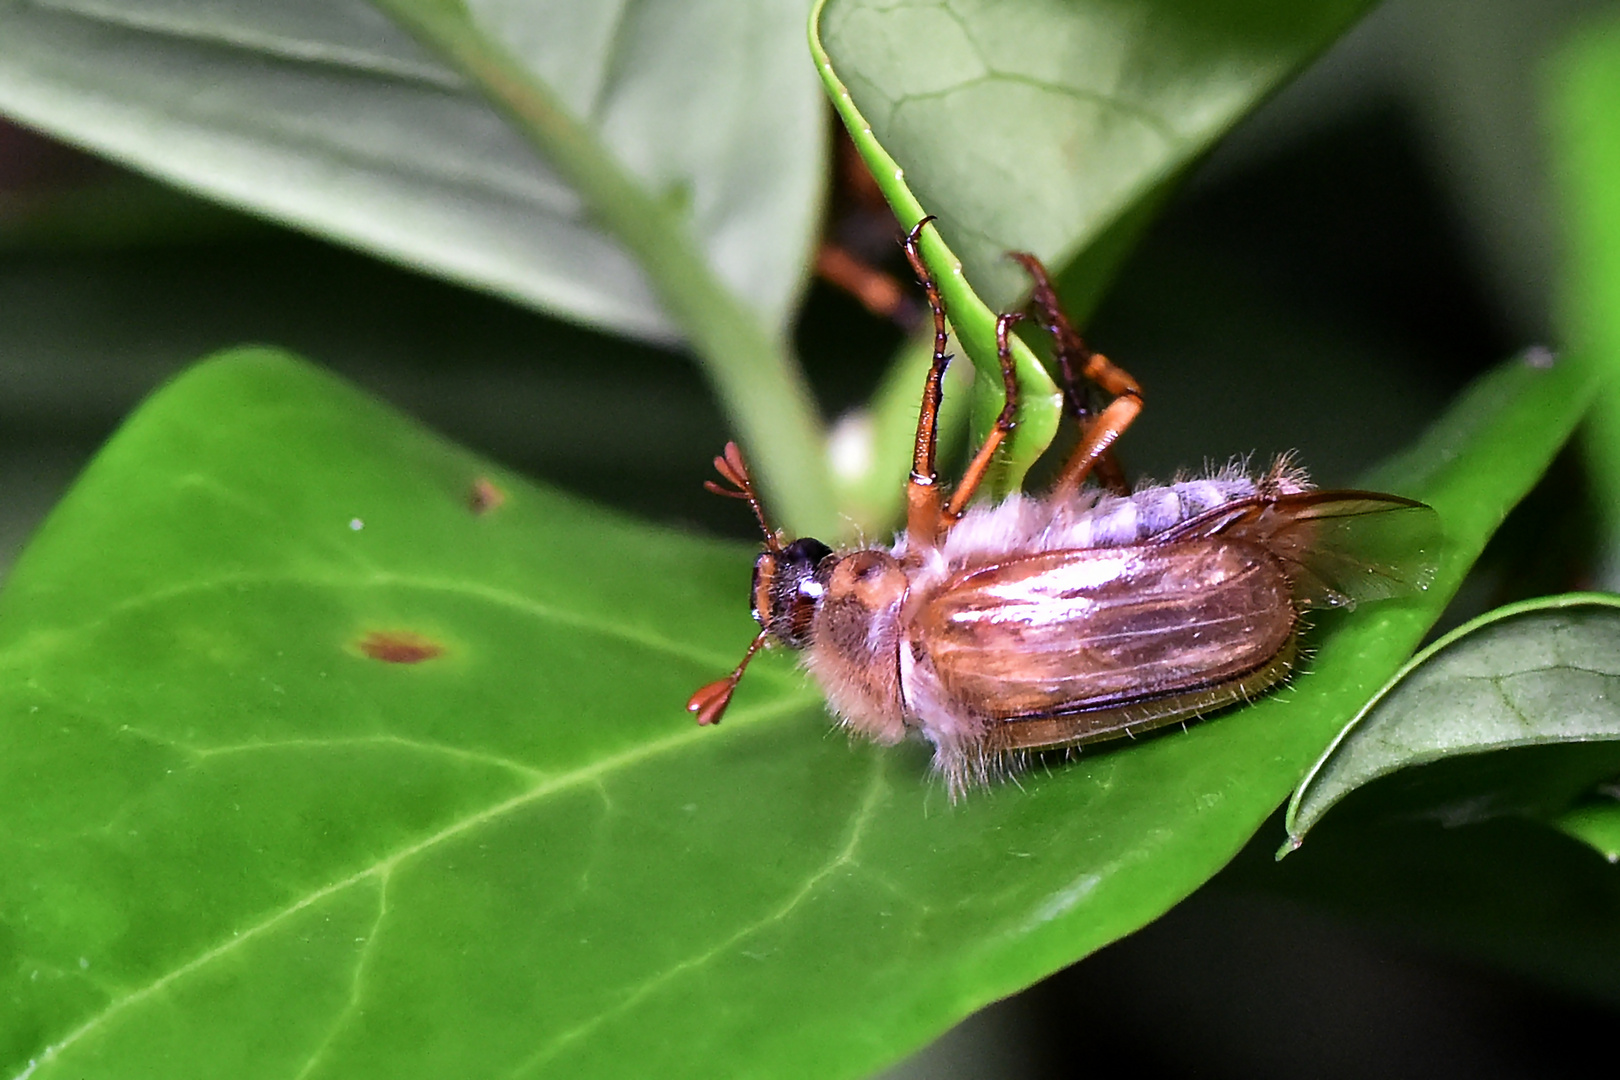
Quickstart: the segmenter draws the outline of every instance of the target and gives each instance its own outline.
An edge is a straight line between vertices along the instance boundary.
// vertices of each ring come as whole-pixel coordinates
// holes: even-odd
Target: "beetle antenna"
[[[687,704],[687,710],[695,714],[697,723],[703,726],[717,724],[728,706],[733,693],[747,666],[758,650],[766,643],[768,632],[762,630],[753,640],[739,664],[729,675],[702,687],[693,694]]]
[[[763,533],[766,549],[779,554],[782,550],[781,535],[770,526],[740,450],[735,442],[727,442],[722,455],[714,457],[714,467],[721,477],[734,487],[728,488],[712,480],[705,481],[704,487],[712,493],[726,497],[744,499],[749,503]]]

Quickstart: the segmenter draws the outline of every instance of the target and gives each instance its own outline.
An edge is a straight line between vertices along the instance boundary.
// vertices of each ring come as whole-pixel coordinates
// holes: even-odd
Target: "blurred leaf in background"
[[[624,8],[567,3],[447,5],[436,0],[248,5],[169,0],[162,3],[31,4],[11,0],[0,6],[0,110],[206,194],[585,322],[660,341],[689,340],[755,453],[786,518],[826,526],[834,518],[818,428],[784,337],[805,277],[825,173],[824,125],[817,93],[801,62],[804,4],[789,0],[746,8],[665,3]]]
[[[1620,586],[1620,421],[1620,113],[1620,22],[1599,23],[1571,44],[1550,70],[1549,120],[1557,155],[1557,174],[1565,207],[1569,270],[1560,299],[1570,344],[1586,353],[1609,374],[1608,392],[1599,397],[1589,430],[1588,447],[1604,520],[1607,548],[1603,583],[1610,588]]]
[[[87,3],[6,1],[0,13],[0,110],[190,189],[584,322],[662,341],[682,336],[624,242],[591,218],[601,193],[572,188],[575,177],[542,158],[455,60],[418,43],[381,6],[352,0],[254,5],[175,0]],[[551,90],[559,107],[581,121],[581,135],[655,197],[681,201],[719,274],[777,327],[787,323],[803,281],[824,169],[820,102],[796,39],[805,15],[802,3],[757,4],[743,10],[717,4],[601,5],[477,2],[467,5],[469,49],[513,56]],[[441,5],[400,0],[401,18],[430,17]],[[775,234],[774,245],[751,242],[761,230]]]

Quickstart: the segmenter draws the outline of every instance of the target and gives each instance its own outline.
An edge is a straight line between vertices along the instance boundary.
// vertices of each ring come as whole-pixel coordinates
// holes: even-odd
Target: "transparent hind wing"
[[[1251,496],[1219,506],[1156,537],[1155,541],[1219,535],[1259,542],[1284,564],[1294,585],[1296,603],[1305,608],[1353,607],[1357,602],[1381,600],[1423,591],[1434,581],[1443,536],[1438,515],[1424,504],[1396,496],[1362,491],[1312,491],[1282,496]]]

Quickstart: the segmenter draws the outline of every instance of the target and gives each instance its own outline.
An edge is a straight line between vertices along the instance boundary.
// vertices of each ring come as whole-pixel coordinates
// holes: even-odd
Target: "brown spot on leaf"
[[[475,515],[481,516],[497,509],[506,502],[506,493],[488,478],[481,477],[474,481],[469,498],[469,506]]]
[[[442,656],[447,651],[443,645],[424,636],[411,631],[370,631],[359,641],[358,646],[361,652],[369,658],[389,663],[414,664]]]

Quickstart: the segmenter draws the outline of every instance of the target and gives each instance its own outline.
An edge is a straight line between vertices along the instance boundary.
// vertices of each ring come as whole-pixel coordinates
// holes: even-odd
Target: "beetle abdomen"
[[[996,720],[1051,716],[1181,695],[1191,691],[1238,682],[1270,665],[1291,645],[1296,619],[1290,582],[1280,563],[1258,544],[1218,537],[1171,544],[1057,551],[976,568],[948,578],[913,614],[908,635],[915,660],[924,660],[947,695],[981,717]]]
[[[1063,499],[1037,499],[1015,493],[998,503],[972,506],[941,544],[937,562],[941,568],[955,568],[1009,558],[1076,549],[1129,546],[1140,543],[1213,509],[1260,494],[1294,495],[1310,487],[1306,475],[1286,455],[1275,460],[1259,477],[1251,477],[1235,462],[1204,477],[1142,487],[1128,495],[1116,495],[1089,488]],[[895,554],[904,557],[911,545],[904,537]]]

